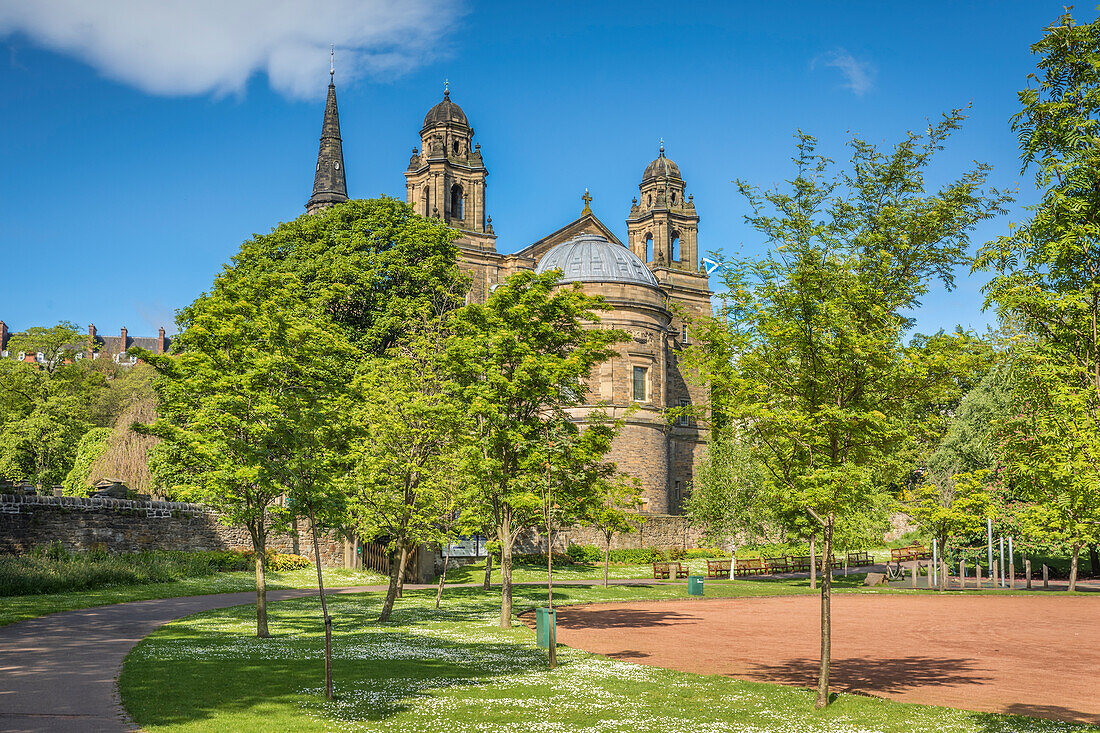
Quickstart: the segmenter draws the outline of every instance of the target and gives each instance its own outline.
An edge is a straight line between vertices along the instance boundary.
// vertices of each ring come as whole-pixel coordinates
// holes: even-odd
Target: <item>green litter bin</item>
[[[550,648],[550,634],[553,629],[556,642],[556,612],[546,608],[536,608],[536,631],[537,647],[542,648]]]
[[[689,576],[688,581],[688,591],[689,595],[698,596],[704,596],[704,576]]]

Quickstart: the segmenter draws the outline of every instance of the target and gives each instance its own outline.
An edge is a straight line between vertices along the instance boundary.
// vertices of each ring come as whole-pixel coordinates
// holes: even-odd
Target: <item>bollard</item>
[[[965,589],[966,570],[965,565],[965,560],[960,560],[959,567],[959,574],[960,588]]]
[[[979,562],[976,561],[975,579],[976,583],[976,588],[981,589],[982,585],[982,570]]]
[[[938,589],[942,590],[946,590],[948,586],[948,567],[947,562],[941,559],[940,564],[940,575]]]
[[[1049,590],[1049,570],[1047,565],[1043,564],[1042,572],[1043,578],[1043,590]]]
[[[917,582],[918,572],[920,564],[919,562],[913,562],[911,569],[911,587],[915,590],[917,587]]]
[[[1031,563],[1030,559],[1025,558],[1024,563],[1026,581],[1025,582],[1025,586],[1027,590],[1032,590],[1032,582]]]

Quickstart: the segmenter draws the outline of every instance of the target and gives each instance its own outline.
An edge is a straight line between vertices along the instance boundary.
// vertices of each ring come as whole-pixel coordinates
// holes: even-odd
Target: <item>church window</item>
[[[636,366],[633,369],[633,401],[646,401],[647,397],[647,376],[648,368]]]
[[[673,234],[671,250],[671,260],[675,262],[680,262],[680,237],[678,232],[674,232]]]
[[[652,195],[648,195],[650,196],[647,196],[647,206],[652,206]]]
[[[673,205],[676,204],[676,193],[672,191],[671,196],[671,202]]]
[[[459,152],[459,144],[458,140],[454,140],[452,144],[452,148],[453,154],[457,156]]]
[[[426,185],[425,184],[423,197],[424,199],[424,209],[423,216],[428,217],[430,214],[430,186]]]
[[[451,217],[458,220],[464,220],[464,210],[463,190],[461,185],[455,184],[451,190]]]
[[[651,234],[647,234],[645,239],[646,251],[646,262],[653,262],[653,238]]]
[[[686,413],[681,413],[677,418],[676,422],[678,426],[690,426],[690,416]],[[690,405],[690,400],[686,399],[680,399],[678,406],[682,408]]]

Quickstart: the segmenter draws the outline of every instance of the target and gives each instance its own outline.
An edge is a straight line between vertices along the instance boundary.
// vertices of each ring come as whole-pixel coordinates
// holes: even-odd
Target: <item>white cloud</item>
[[[252,73],[264,72],[275,90],[294,97],[315,97],[323,93],[330,44],[336,44],[338,78],[345,80],[361,75],[390,76],[416,67],[436,55],[439,42],[461,13],[459,2],[451,0],[0,0],[0,36],[21,32],[43,47],[81,59],[108,77],[151,93],[169,95],[241,93]]]
[[[839,69],[845,79],[843,86],[858,96],[862,96],[873,88],[876,69],[870,61],[859,61],[843,48],[839,48],[831,52],[815,59],[811,63],[811,70],[819,63]]]

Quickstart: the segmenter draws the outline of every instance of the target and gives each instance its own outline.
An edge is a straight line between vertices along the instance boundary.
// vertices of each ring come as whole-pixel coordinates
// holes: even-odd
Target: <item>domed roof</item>
[[[444,99],[429,110],[425,117],[423,125],[425,128],[433,125],[451,122],[468,126],[468,121],[466,116],[461,108],[450,100],[449,95],[449,90],[444,92]]]
[[[601,236],[593,234],[583,234],[552,248],[538,263],[535,272],[540,273],[559,268],[563,274],[560,282],[608,282],[633,284],[659,288],[659,283],[641,259],[626,247],[611,242]]]
[[[660,177],[665,177],[679,179],[681,178],[679,167],[664,155],[664,146],[662,142],[660,148],[659,157],[650,163],[646,168],[643,175],[643,181],[653,178]]]

